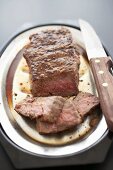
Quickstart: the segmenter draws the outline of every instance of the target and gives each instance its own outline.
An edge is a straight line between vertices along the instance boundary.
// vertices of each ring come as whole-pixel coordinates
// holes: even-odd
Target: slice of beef
[[[52,123],[48,122],[44,122],[39,119],[37,119],[37,122],[36,127],[38,132],[42,134],[56,133],[69,129],[73,127],[75,127],[82,122],[83,122],[85,116],[86,116],[91,113],[91,110],[95,108],[99,105],[99,99],[95,96],[89,93],[84,93],[82,92],[78,94],[77,97],[72,97],[66,100],[66,101],[63,108],[61,113],[56,122]]]
[[[52,122],[56,121],[58,117],[62,110],[65,100],[65,98],[58,96],[51,96],[49,97],[28,97],[22,101],[17,104],[16,103],[15,110],[15,111],[24,116],[29,117],[32,119],[39,118],[40,118],[41,121],[45,121]]]
[[[24,56],[26,60],[30,70],[31,84],[31,89],[33,96],[51,96],[49,95],[66,96],[77,95],[78,92],[79,74],[78,72],[80,63],[78,46],[76,50],[76,47],[74,43],[73,44],[73,39],[71,34],[69,30],[65,28],[60,28],[62,29],[52,30],[43,31],[41,32],[30,36],[30,42],[25,48],[23,55]]]
[[[44,122],[39,119],[37,119],[36,127],[38,132],[42,134],[56,133],[72,128],[72,127],[77,125],[81,123],[82,121],[81,117],[80,116],[73,104],[73,97],[69,98],[65,103],[63,109],[58,118],[56,122],[52,123],[48,122]]]
[[[89,114],[93,112],[90,112],[97,107],[99,105],[99,101],[98,97],[95,96],[90,93],[86,93],[80,92],[77,96],[73,101],[74,103],[73,102],[75,109],[76,107],[77,112],[79,113],[82,118],[83,118]]]

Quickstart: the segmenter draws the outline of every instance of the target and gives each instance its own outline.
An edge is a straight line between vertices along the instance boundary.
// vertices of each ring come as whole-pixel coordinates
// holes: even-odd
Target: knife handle
[[[111,57],[102,57],[100,58],[92,58],[90,61],[91,68],[93,73],[95,82],[96,84],[97,90],[99,95],[101,108],[106,120],[109,130],[111,130],[113,133],[113,78],[111,68],[113,68],[113,63]]]

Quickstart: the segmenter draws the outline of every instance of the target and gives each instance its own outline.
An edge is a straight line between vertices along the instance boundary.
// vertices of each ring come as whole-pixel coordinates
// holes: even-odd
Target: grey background
[[[67,22],[72,22],[73,20],[73,23],[79,19],[80,18],[84,19],[91,23],[93,27],[94,27],[100,38],[112,56],[113,56],[113,0],[0,0],[0,49],[8,39],[19,30],[27,27],[33,24],[48,23],[50,23],[54,21],[64,20]],[[107,157],[104,163],[103,163],[99,165],[91,165],[80,167],[82,166],[70,167],[73,169],[78,168],[78,170],[81,169],[91,169],[108,170],[112,169],[113,165],[113,146],[111,146]],[[0,148],[0,169],[11,170],[9,169],[14,169],[2,147],[1,145]]]
[[[92,24],[107,48],[112,55],[113,53],[113,47],[112,43],[113,35],[113,18],[112,20],[113,12],[113,0],[0,0],[0,46],[20,27],[24,24],[24,26],[26,22],[28,25],[32,23],[45,23],[62,19],[68,19],[77,20],[79,17],[88,21]]]

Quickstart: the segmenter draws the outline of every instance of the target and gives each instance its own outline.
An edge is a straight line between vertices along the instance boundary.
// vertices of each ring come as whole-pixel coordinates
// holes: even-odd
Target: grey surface
[[[109,52],[110,52],[111,56],[113,56],[113,0],[0,0],[0,47],[4,46],[3,45],[11,36],[15,32],[22,26],[23,28],[27,26],[34,24],[32,23],[37,24],[50,22],[58,20],[76,20],[80,18],[84,19],[91,23],[100,37]],[[108,170],[112,169],[113,165],[113,146],[111,146],[107,157],[104,163],[97,165],[80,166],[70,167],[73,169],[78,168],[78,170],[83,169],[91,169],[104,170]],[[10,170],[14,169],[2,147],[1,145],[0,147],[0,169]],[[58,168],[53,168],[56,169]]]

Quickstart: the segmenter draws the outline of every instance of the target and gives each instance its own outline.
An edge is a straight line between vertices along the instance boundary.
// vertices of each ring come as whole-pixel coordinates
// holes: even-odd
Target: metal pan
[[[84,46],[81,34],[78,27],[68,25],[60,24],[48,24],[46,25],[42,25],[30,28],[18,34],[10,40],[1,53],[0,68],[1,66],[0,83],[0,110],[1,108],[0,121],[2,127],[7,135],[15,144],[24,149],[32,153],[40,156],[57,157],[65,157],[71,155],[75,155],[85,151],[96,145],[99,141],[100,142],[109,132],[103,115],[96,129],[92,131],[90,135],[83,139],[77,142],[68,145],[62,146],[49,146],[41,144],[33,140],[26,135],[21,129],[18,125],[13,116],[10,109],[7,101],[6,88],[6,81],[8,72],[11,65],[16,55],[23,47],[28,41],[28,37],[32,34],[44,28],[44,29],[49,27],[58,26],[62,26],[62,25],[67,27],[75,32],[76,32],[77,37],[76,35],[77,40],[80,45]]]

